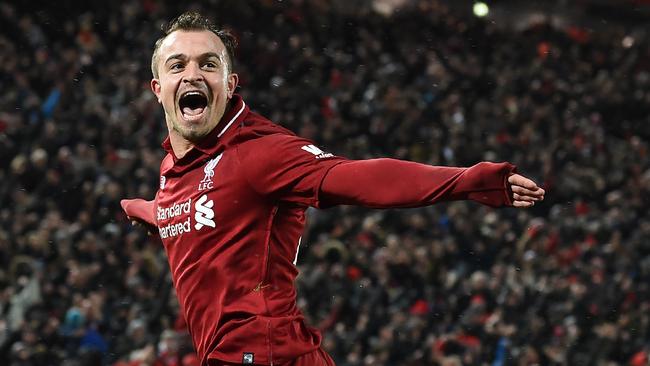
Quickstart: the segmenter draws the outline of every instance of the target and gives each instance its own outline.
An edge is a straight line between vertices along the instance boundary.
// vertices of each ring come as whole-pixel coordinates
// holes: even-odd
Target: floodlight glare
[[[475,16],[480,17],[484,17],[489,14],[489,9],[488,5],[484,2],[480,1],[474,3],[473,8],[473,12]]]

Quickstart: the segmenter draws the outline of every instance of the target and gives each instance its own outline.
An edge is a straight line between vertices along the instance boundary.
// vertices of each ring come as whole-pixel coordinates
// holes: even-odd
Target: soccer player
[[[301,138],[252,111],[235,91],[239,77],[233,70],[234,38],[197,13],[185,13],[170,23],[164,34],[156,43],[152,58],[152,90],[164,110],[169,135],[163,145],[167,153],[160,166],[160,187],[153,202],[136,199],[121,201],[127,216],[148,225],[159,234],[165,249],[181,309],[202,365],[334,365],[332,359],[320,348],[321,334],[307,325],[297,306],[294,280],[298,272],[295,264],[307,207],[328,207],[342,204],[381,208],[423,206],[446,200],[471,200],[490,206],[530,207],[544,198],[545,192],[529,179],[515,173],[512,164],[483,162],[468,168],[438,167],[391,159],[349,160],[321,150],[311,141]]]

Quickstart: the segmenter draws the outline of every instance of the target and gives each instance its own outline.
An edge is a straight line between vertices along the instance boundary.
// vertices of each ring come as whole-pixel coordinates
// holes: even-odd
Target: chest
[[[217,235],[219,233],[244,230],[245,226],[254,225],[268,217],[269,206],[248,184],[245,172],[239,164],[233,151],[226,151],[221,154],[204,160],[201,164],[181,175],[161,175],[160,185],[156,200],[156,215],[160,236],[165,244],[178,239]]]

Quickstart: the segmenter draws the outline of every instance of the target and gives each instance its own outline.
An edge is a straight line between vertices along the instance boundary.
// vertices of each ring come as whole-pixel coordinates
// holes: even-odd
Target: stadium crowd
[[[301,243],[298,301],[310,323],[324,331],[324,347],[340,365],[646,365],[650,348],[650,54],[647,39],[612,25],[604,31],[552,27],[542,22],[517,31],[450,11],[441,1],[418,1],[389,15],[374,12],[371,1],[232,1],[195,6],[230,28],[240,41],[235,68],[242,80],[239,92],[251,107],[335,154],[352,158],[393,157],[440,165],[468,166],[482,160],[512,162],[547,189],[546,201],[530,210],[490,209],[471,202],[455,202],[411,210],[372,210],[356,207],[309,210],[309,227]],[[0,236],[0,361],[9,366],[37,365],[198,366],[178,308],[164,254],[157,238],[130,224],[119,207],[121,197],[154,197],[165,134],[163,112],[149,88],[151,51],[162,24],[188,7],[145,0],[97,3],[91,12],[66,1],[36,12],[23,4],[0,3]]]

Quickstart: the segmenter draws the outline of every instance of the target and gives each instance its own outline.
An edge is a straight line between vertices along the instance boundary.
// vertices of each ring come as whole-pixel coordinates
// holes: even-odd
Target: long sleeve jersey
[[[296,304],[295,279],[298,273],[295,263],[300,240],[305,224],[305,212],[308,207],[327,207],[339,204],[352,204],[378,208],[423,206],[446,200],[469,199],[495,207],[512,204],[505,180],[515,167],[507,163],[481,163],[469,168],[437,167],[391,159],[349,160],[321,150],[311,141],[302,138],[251,111],[239,96],[235,96],[228,111],[213,131],[182,158],[175,158],[168,139],[163,145],[168,153],[161,164],[160,185],[154,203],[146,208],[152,215],[139,218],[156,226],[166,252],[180,305],[202,365],[209,365],[209,360],[267,365],[286,362],[317,349],[321,341],[320,332],[307,326]]]

